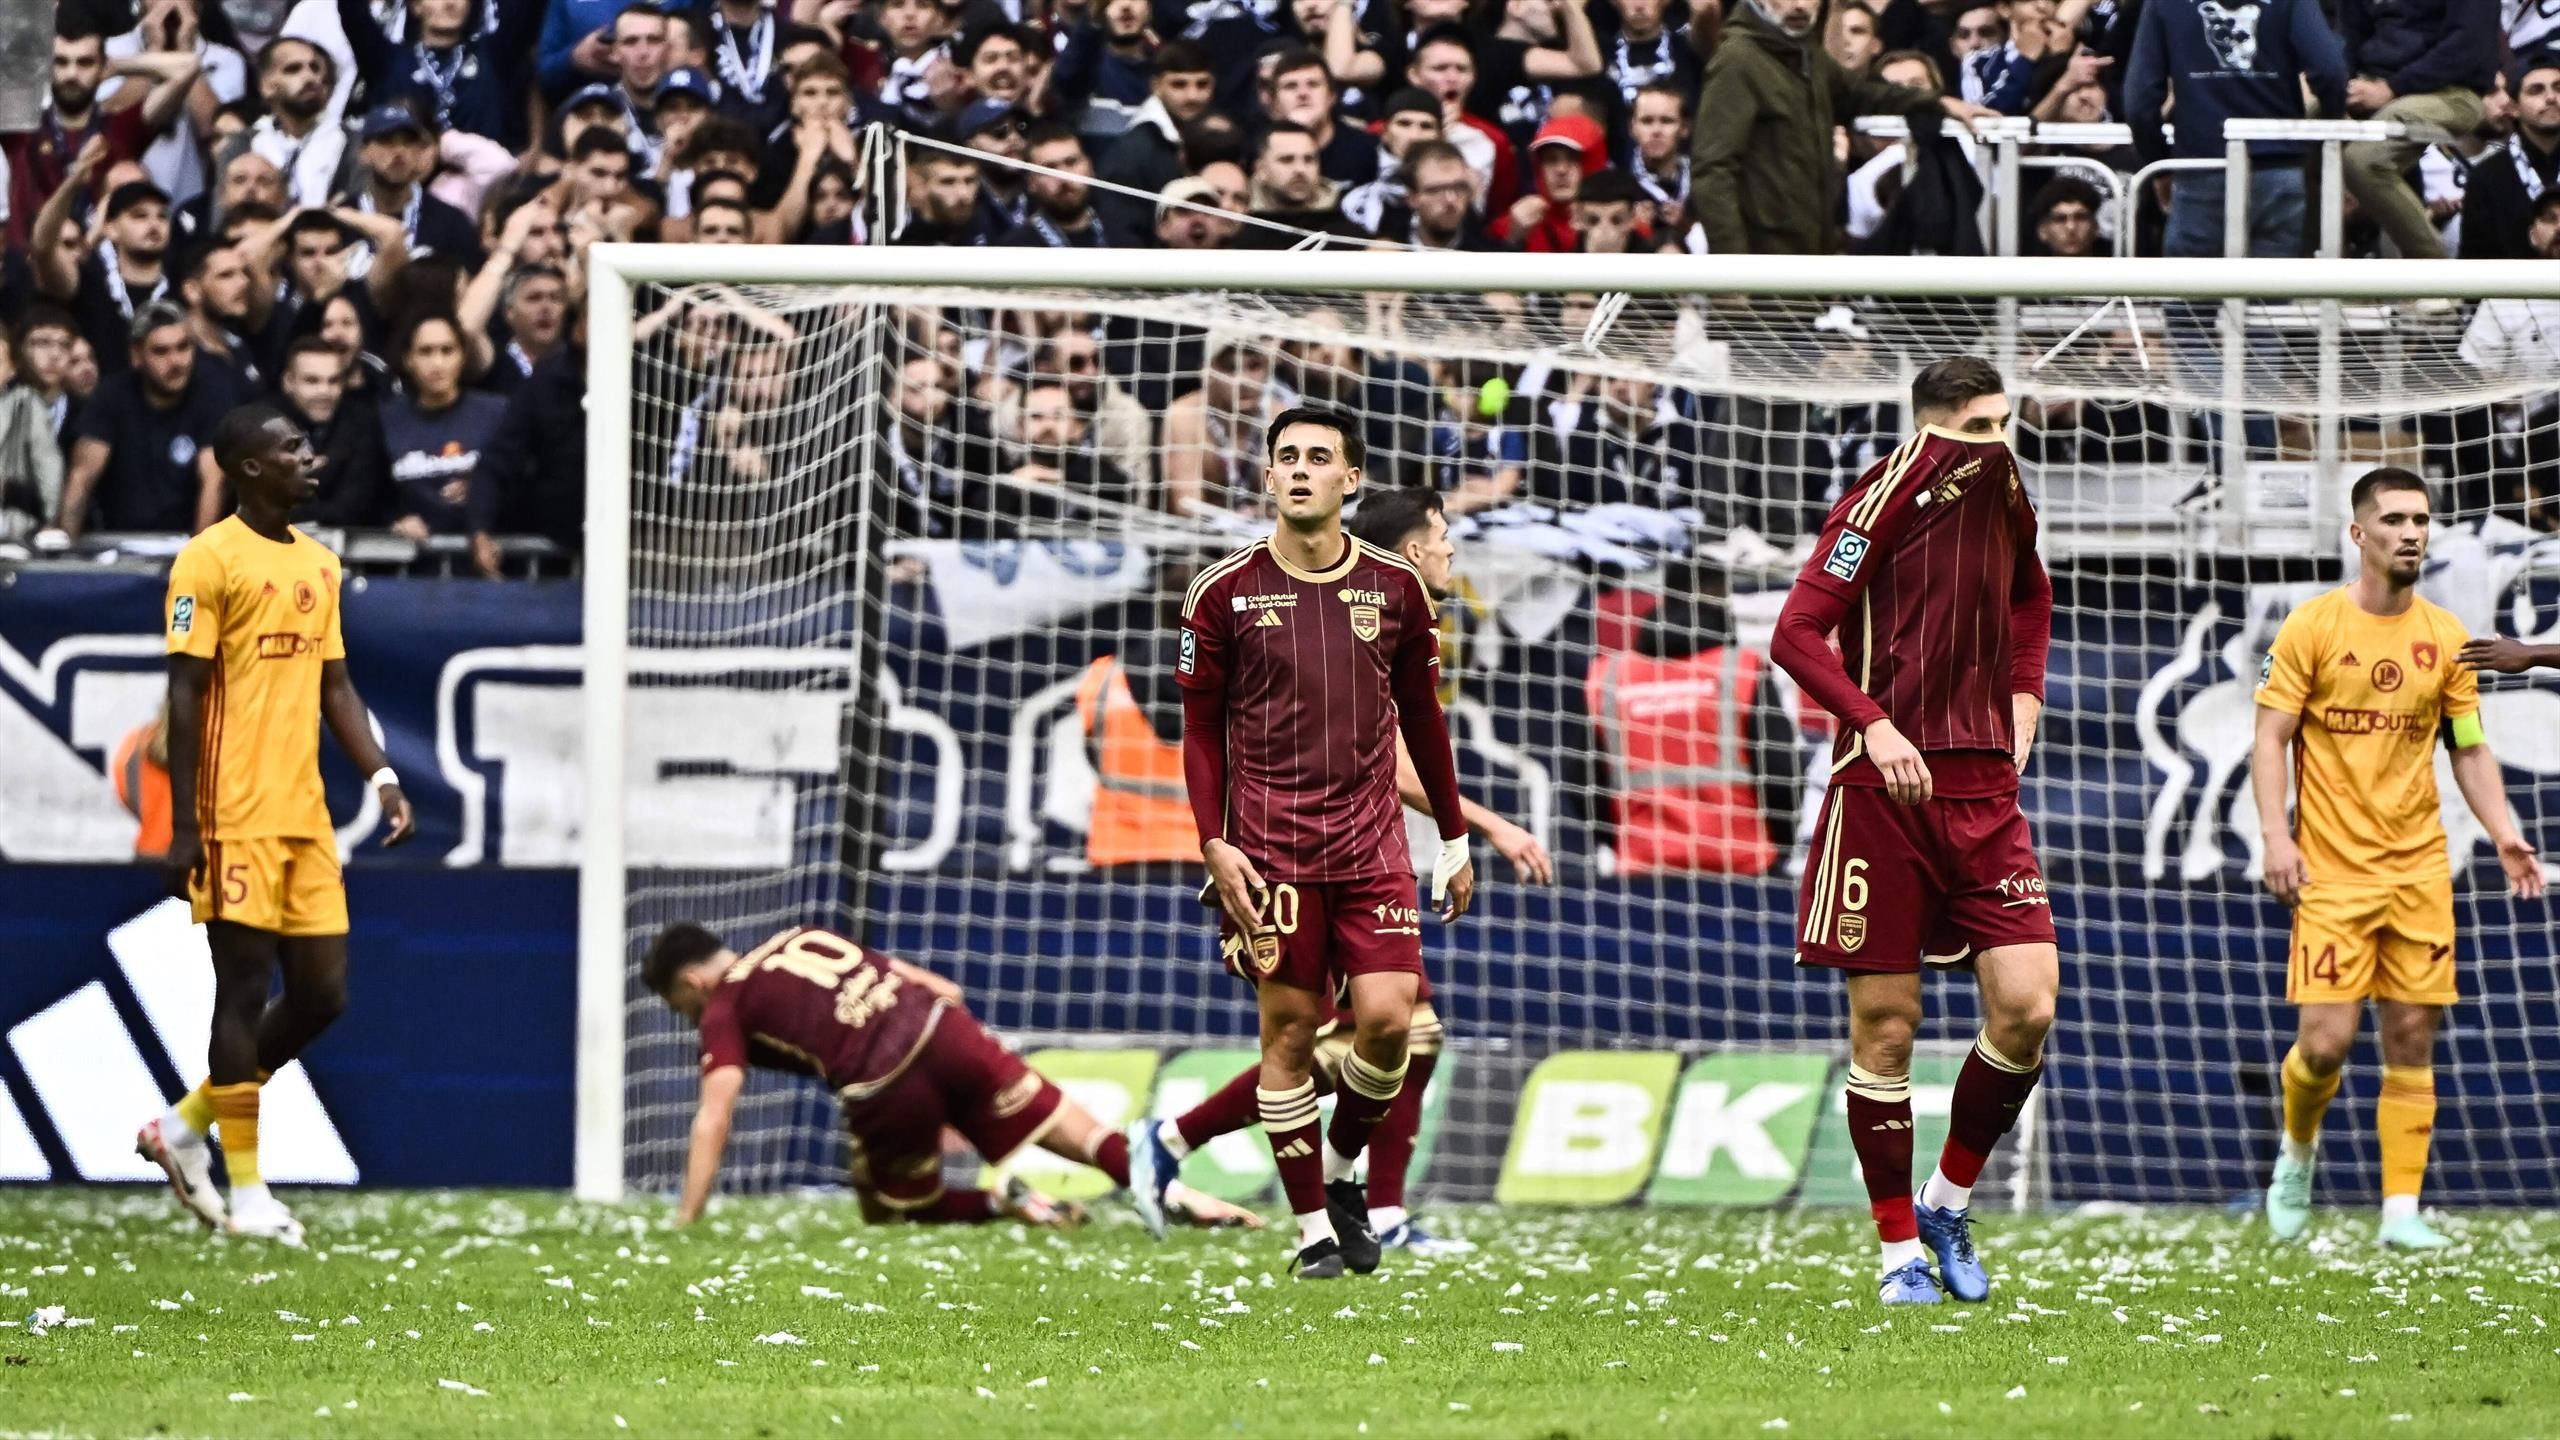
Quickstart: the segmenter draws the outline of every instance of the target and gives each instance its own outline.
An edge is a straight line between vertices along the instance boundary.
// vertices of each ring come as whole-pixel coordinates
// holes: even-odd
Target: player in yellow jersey
[[[2265,842],[2264,877],[2274,896],[2294,911],[2286,997],[2299,1008],[2299,1034],[2282,1067],[2286,1132],[2264,1207],[2278,1239],[2298,1237],[2308,1222],[2318,1131],[2369,997],[2377,1003],[2384,1070],[2377,1120],[2384,1174],[2380,1242],[2397,1248],[2432,1249],[2450,1243],[2419,1214],[2418,1202],[2436,1110],[2431,1056],[2443,1009],[2457,999],[2452,875],[2433,765],[2439,730],[2452,745],[2452,772],[2464,799],[2494,841],[2512,893],[2528,900],[2544,891],[2540,864],[2509,811],[2500,770],[2481,728],[2476,675],[2458,662],[2467,637],[2455,617],[2415,593],[2430,532],[2429,494],[2422,478],[2388,467],[2365,474],[2352,491],[2353,525],[2362,570],[2352,582],[2307,603],[2287,618],[2260,673],[2252,780]],[[2287,823],[2287,786],[2298,778],[2299,819]]]
[[[186,544],[172,567],[165,622],[170,671],[171,886],[206,927],[216,982],[207,1081],[140,1131],[137,1149],[163,1167],[181,1203],[208,1225],[300,1245],[302,1228],[264,1186],[258,1163],[259,1086],[305,1048],[345,1007],[347,912],[338,855],[318,768],[318,734],[323,719],[381,799],[392,845],[411,833],[411,810],[371,733],[365,708],[346,674],[339,610],[341,563],[331,551],[287,523],[288,512],[314,494],[317,463],[304,434],[275,407],[261,403],[236,408],[216,426],[212,449],[239,509]],[[218,1126],[233,1187],[228,1207],[211,1182],[209,1137]],[[270,1001],[271,980],[281,970],[283,989]]]

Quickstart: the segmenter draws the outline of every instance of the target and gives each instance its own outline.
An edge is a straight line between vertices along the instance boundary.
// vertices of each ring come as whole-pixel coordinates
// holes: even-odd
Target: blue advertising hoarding
[[[386,1184],[566,1183],[574,1086],[575,864],[580,787],[576,585],[352,579],[344,605],[351,666],[419,813],[415,843],[382,852],[352,772],[324,745],[332,808],[350,852],[354,1009],[308,1058],[309,1088],[344,1151],[313,1156],[312,1173]],[[2047,859],[2067,975],[2043,1133],[2055,1197],[2128,1199],[2253,1185],[2273,1111],[2268,1081],[2291,1026],[2281,993],[2281,915],[2249,876],[2245,757],[2254,659],[2293,596],[2142,581],[2063,598],[2040,753],[2023,795]],[[0,947],[0,1082],[0,1177],[100,1175],[134,1075],[171,1094],[201,1037],[155,1025],[187,1010],[178,986],[109,942],[179,963],[155,911],[157,876],[121,863],[134,829],[104,777],[108,753],[158,704],[160,579],[129,572],[27,569],[0,590]],[[875,880],[871,937],[956,974],[996,1027],[1024,1034],[1248,1036],[1251,1009],[1216,969],[1204,915],[1184,882],[1053,873],[1044,861],[1077,851],[1072,824],[1010,803],[1023,709],[1081,670],[1096,642],[1070,623],[949,623],[950,593],[899,595],[886,634],[901,706],[933,722],[895,730],[883,814],[891,843],[929,862]],[[1432,945],[1442,1010],[1461,1039],[1685,1050],[1804,1041],[1840,1033],[1836,988],[1791,966],[1792,885],[1782,878],[1612,879],[1594,870],[1595,825],[1572,801],[1593,778],[1577,710],[1592,621],[1581,612],[1471,684],[1510,746],[1562,780],[1551,838],[1569,878],[1552,893],[1491,884],[1478,919]],[[2555,1190],[2533,1074],[2560,1061],[2549,922],[2494,897],[2495,863],[2474,843],[2464,873],[2468,1002],[2451,1017],[2439,1189]],[[835,732],[747,684],[719,726],[686,731],[635,783],[685,785],[689,804],[752,816],[836,768]],[[2490,723],[2528,834],[2560,814],[2560,692],[2508,685],[2490,692]],[[689,827],[660,841],[684,867],[755,872],[806,859],[788,823]],[[48,1058],[85,1042],[108,1046],[125,1087],[68,1116]],[[1469,753],[1468,787],[1501,810],[1526,808],[1523,774]],[[1932,987],[1937,1032],[1970,1033],[1969,986]],[[1034,575],[1046,590],[1112,570],[1091,555]],[[2180,1136],[2173,1175],[2140,1136]],[[1013,562],[977,568],[985,586],[1022,584]],[[1445,1173],[1461,1184],[1491,1161],[1458,1153]]]

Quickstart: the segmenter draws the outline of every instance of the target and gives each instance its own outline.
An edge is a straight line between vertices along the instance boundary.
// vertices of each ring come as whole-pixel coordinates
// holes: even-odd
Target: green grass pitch
[[[0,1191],[0,1435],[349,1436],[1435,1436],[1868,1435],[2428,1437],[2560,1435],[2560,1217],[2477,1213],[2448,1222],[2463,1248],[2415,1261],[2373,1253],[2365,1211],[2324,1216],[2308,1245],[2273,1249],[2258,1226],[2207,1212],[1986,1219],[1996,1289],[1989,1304],[1885,1311],[1875,1304],[1867,1223],[1856,1214],[1441,1211],[1433,1217],[1484,1246],[1475,1255],[1426,1263],[1393,1256],[1374,1278],[1296,1284],[1277,1237],[1189,1233],[1158,1247],[1122,1214],[1077,1233],[867,1227],[834,1197],[728,1201],[694,1231],[668,1230],[662,1206],[589,1209],[548,1194],[294,1195],[314,1242],[306,1253],[211,1237],[184,1223],[159,1191]],[[68,1318],[37,1333],[26,1317],[57,1305]]]

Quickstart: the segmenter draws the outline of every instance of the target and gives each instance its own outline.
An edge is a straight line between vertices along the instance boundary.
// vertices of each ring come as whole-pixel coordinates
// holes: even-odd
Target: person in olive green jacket
[[[1820,0],[1744,0],[1726,26],[1705,72],[1693,138],[1693,206],[1702,221],[1711,253],[1833,254],[1843,249],[1839,217],[1844,183],[1834,150],[1834,125],[1863,114],[1941,111],[1957,120],[1994,113],[1967,102],[1844,72],[1813,35]]]

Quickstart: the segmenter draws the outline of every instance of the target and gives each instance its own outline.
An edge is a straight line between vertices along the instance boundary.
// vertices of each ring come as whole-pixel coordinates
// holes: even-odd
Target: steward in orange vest
[[[1103,655],[1088,667],[1074,695],[1088,758],[1097,778],[1087,838],[1087,861],[1096,867],[1149,862],[1198,862],[1202,843],[1188,804],[1181,745],[1160,735],[1132,690],[1126,669],[1116,655]]]
[[[1647,623],[1635,650],[1600,655],[1586,676],[1586,704],[1611,776],[1618,872],[1629,875],[1674,872],[1762,875],[1771,869],[1793,841],[1802,767],[1793,726],[1770,683],[1768,657],[1730,643],[1730,619],[1720,600],[1668,598]]]
[[[165,699],[158,717],[123,736],[113,756],[109,773],[119,801],[141,821],[134,845],[136,860],[157,860],[166,854],[172,839],[171,785],[167,765],[167,703]]]

